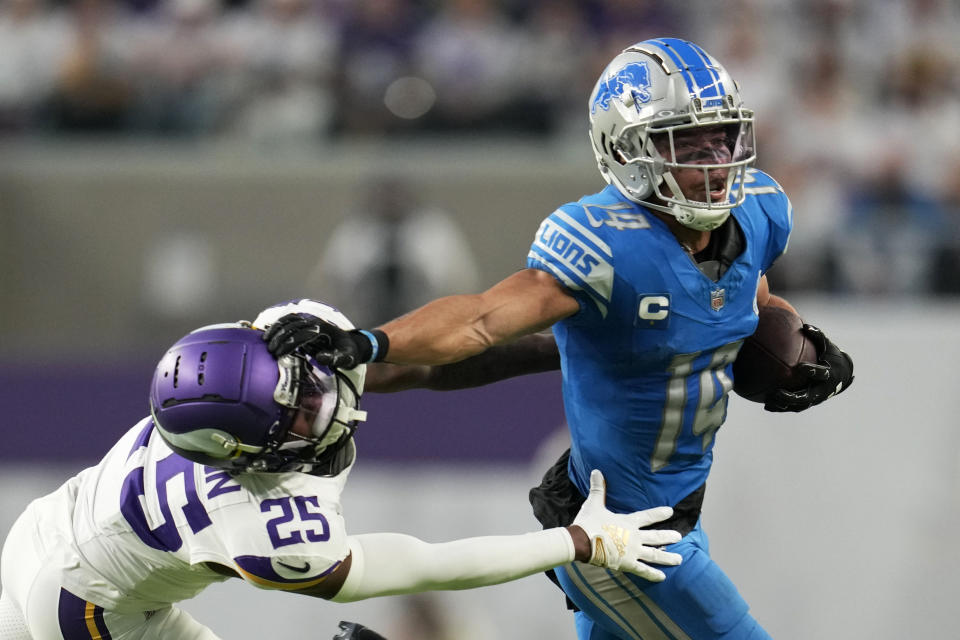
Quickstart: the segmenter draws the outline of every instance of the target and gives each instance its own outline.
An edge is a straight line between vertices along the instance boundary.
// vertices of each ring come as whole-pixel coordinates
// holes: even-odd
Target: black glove
[[[365,332],[357,330],[346,330],[318,317],[305,313],[291,313],[282,317],[270,326],[264,336],[271,354],[278,358],[297,350],[315,359],[318,364],[348,369],[373,360],[381,360],[386,353],[387,340],[385,334],[379,331]],[[376,351],[371,336],[377,343]]]
[[[795,391],[780,389],[773,392],[766,400],[764,407],[767,411],[778,412],[799,412],[821,403],[825,400],[844,391],[852,384],[854,378],[852,359],[827,338],[820,329],[805,323],[802,329],[817,349],[818,364],[803,363],[797,366],[807,377],[808,384],[805,388]]]
[[[387,640],[384,637],[360,624],[344,621],[339,622],[340,632],[334,636],[333,640]]]

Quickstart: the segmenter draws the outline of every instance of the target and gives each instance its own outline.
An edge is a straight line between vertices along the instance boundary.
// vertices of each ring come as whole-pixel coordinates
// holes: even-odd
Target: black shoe
[[[340,633],[334,636],[333,640],[386,640],[386,638],[358,623],[343,621],[339,622]]]

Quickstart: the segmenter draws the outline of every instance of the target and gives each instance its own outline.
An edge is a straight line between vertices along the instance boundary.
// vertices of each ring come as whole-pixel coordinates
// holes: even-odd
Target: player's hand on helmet
[[[373,355],[373,344],[368,336],[356,330],[347,331],[321,318],[305,313],[291,313],[280,318],[268,328],[264,336],[271,354],[278,358],[293,352],[298,351],[315,359],[318,364],[348,369],[371,360]]]
[[[817,364],[803,363],[797,366],[807,377],[808,384],[805,388],[793,391],[782,389],[776,391],[767,398],[764,409],[774,412],[800,412],[846,390],[854,380],[852,359],[825,336],[821,329],[805,323],[802,330],[813,343],[817,350],[818,360]]]
[[[646,563],[674,566],[680,564],[682,557],[678,554],[665,551],[660,546],[677,542],[683,537],[679,532],[671,530],[652,530],[643,528],[672,516],[674,509],[664,506],[627,514],[612,513],[605,506],[605,481],[600,470],[592,470],[590,478],[590,492],[572,525],[582,527],[590,542],[592,552],[588,563],[607,568],[633,573],[653,582],[663,581],[666,577],[663,572],[650,566]]]

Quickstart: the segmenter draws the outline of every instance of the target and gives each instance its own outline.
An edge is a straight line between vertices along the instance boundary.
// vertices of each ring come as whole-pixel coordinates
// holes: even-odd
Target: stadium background
[[[849,394],[805,415],[773,416],[735,397],[719,443],[704,517],[715,555],[752,605],[754,613],[776,638],[951,637],[960,563],[957,550],[960,447],[952,371],[960,356],[958,241],[960,210],[957,3],[948,1],[784,0],[712,2],[333,1],[211,2],[204,0],[50,3],[0,0],[0,399],[2,411],[0,526],[4,531],[27,502],[97,458],[118,434],[143,415],[150,371],[166,345],[200,323],[252,317],[263,306],[292,297],[329,295],[323,259],[332,230],[357,210],[372,185],[398,180],[455,224],[469,241],[479,287],[520,268],[537,223],[556,206],[602,186],[586,141],[585,99],[603,63],[629,42],[663,34],[693,38],[725,62],[758,112],[761,165],[783,182],[796,207],[796,228],[790,251],[770,275],[775,286],[855,357],[858,381]],[[361,457],[345,495],[347,517],[354,531],[399,530],[431,540],[534,528],[525,493],[564,445],[558,378],[549,373],[454,395],[419,392],[365,399],[372,418],[359,435]],[[357,619],[399,640],[418,623],[417,638],[574,638],[561,595],[539,576],[479,591],[336,605],[228,584],[214,587],[186,607],[226,638],[332,635],[338,619]],[[457,631],[423,631],[432,616]]]

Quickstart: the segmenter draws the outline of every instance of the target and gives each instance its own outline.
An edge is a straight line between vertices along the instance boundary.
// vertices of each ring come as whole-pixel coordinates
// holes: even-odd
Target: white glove
[[[665,580],[665,573],[649,566],[645,562],[674,566],[681,563],[682,557],[678,554],[665,551],[656,547],[677,542],[681,539],[680,533],[672,530],[644,530],[640,528],[672,517],[673,509],[666,506],[653,508],[628,514],[617,514],[605,509],[605,483],[602,473],[596,469],[591,472],[589,495],[572,524],[585,530],[591,543],[591,553],[590,564],[636,574],[652,582],[659,582]]]

